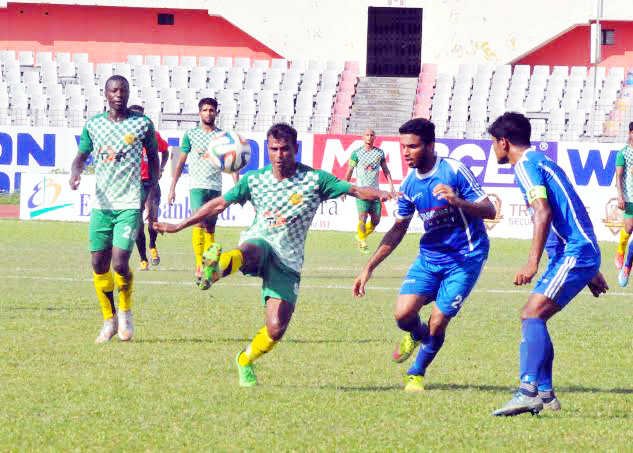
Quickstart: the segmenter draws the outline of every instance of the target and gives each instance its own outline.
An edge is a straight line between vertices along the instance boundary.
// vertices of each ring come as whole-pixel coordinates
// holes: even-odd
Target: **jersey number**
[[[451,305],[454,309],[460,309],[460,308],[464,301],[462,295],[457,295]]]
[[[126,239],[130,239],[131,237],[136,235],[136,229],[131,228],[131,227],[127,225],[125,226],[124,227],[124,231],[122,235],[122,237]]]

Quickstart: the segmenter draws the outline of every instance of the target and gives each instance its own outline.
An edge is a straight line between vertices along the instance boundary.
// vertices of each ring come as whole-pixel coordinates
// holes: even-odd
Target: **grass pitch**
[[[528,241],[492,240],[491,255],[478,285],[448,329],[446,343],[427,373],[425,394],[411,396],[402,392],[402,374],[407,367],[390,362],[391,351],[400,334],[392,318],[392,307],[404,274],[417,252],[418,235],[407,236],[395,253],[375,272],[364,300],[351,298],[351,282],[368,257],[358,254],[351,233],[309,232],[300,297],[294,318],[282,343],[255,364],[260,385],[252,389],[239,389],[233,359],[262,325],[264,313],[259,298],[260,280],[239,275],[228,278],[206,293],[193,287],[190,231],[159,237],[160,266],[145,273],[136,272],[134,307],[136,334],[132,343],[92,344],[102,322],[94,291],[87,244],[88,224],[0,220],[0,451],[421,451],[526,450],[553,451],[588,450],[633,451],[633,400],[630,290],[618,288],[612,266],[613,244],[603,244],[603,270],[612,288],[609,296],[597,300],[585,291],[549,323],[556,351],[554,383],[564,410],[535,417],[493,418],[490,413],[508,400],[517,383],[519,328],[518,312],[528,297],[528,289],[512,286],[514,271],[526,260]],[[237,243],[239,229],[218,229],[217,239],[227,246]],[[382,235],[376,233],[369,241],[373,249]],[[136,252],[131,265],[139,265]]]

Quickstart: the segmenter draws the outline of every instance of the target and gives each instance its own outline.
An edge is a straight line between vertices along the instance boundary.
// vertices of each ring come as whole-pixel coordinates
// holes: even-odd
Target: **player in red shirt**
[[[143,196],[141,206],[141,212],[147,211],[149,239],[150,261],[153,266],[159,265],[160,261],[156,245],[157,232],[153,228],[153,223],[157,218],[161,194],[159,185],[156,184],[154,192],[150,193],[148,164],[146,151],[144,147],[142,156],[141,169],[141,177],[143,184]],[[141,260],[139,266],[139,270],[148,270],[148,259],[146,251],[146,240],[144,230],[144,225],[139,230],[136,241],[137,246]],[[155,131],[158,144],[158,150],[161,154],[159,180],[169,158],[168,143]],[[128,107],[129,110],[143,114],[145,113],[143,107],[136,105]]]

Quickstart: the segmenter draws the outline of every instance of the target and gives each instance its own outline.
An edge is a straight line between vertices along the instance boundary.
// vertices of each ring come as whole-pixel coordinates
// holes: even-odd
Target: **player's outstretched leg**
[[[107,343],[117,332],[118,326],[113,296],[114,286],[114,281],[111,271],[101,274],[93,273],[93,279],[96,292],[102,311],[104,323],[98,335],[95,340],[95,344]]]
[[[620,270],[623,267],[624,257],[626,251],[626,247],[630,237],[630,233],[626,231],[626,225],[621,229],[620,233],[618,246],[616,252],[615,259],[615,263],[616,269]]]
[[[214,282],[220,279],[238,271],[242,267],[244,260],[243,252],[239,249],[231,250],[223,253],[221,244],[216,243],[212,243],[208,250],[203,255],[203,276],[199,287],[204,290],[208,289]]]
[[[428,336],[428,328],[425,323],[421,322],[419,315],[417,313],[404,319],[397,320],[398,327],[402,330],[406,332],[399,343],[397,344],[392,357],[393,361],[397,363],[401,363],[407,360],[415,350],[420,343]]]

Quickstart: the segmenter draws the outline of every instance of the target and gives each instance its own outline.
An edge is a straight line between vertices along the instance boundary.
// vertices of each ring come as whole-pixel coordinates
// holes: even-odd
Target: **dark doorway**
[[[368,12],[367,61],[366,72],[367,76],[417,77],[420,73],[421,63],[422,21],[422,8],[370,7]]]

